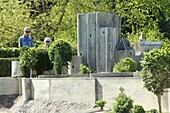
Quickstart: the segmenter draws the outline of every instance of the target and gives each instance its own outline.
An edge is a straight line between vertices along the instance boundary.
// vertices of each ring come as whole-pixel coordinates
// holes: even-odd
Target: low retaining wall
[[[97,100],[102,99],[106,100],[107,101],[106,108],[110,108],[111,110],[114,100],[114,98],[120,93],[119,88],[122,87],[125,89],[125,93],[129,96],[134,100],[134,105],[142,105],[146,111],[154,108],[158,109],[157,99],[156,96],[152,93],[143,88],[143,83],[141,78],[139,77],[103,77],[95,76],[97,77],[93,77],[67,78],[31,78],[33,79],[26,78],[22,78],[22,89],[23,99],[26,101],[30,99],[48,99],[53,100],[75,102],[84,103],[88,103],[94,105]],[[13,78],[1,78],[0,81],[0,95],[21,94],[21,79]],[[170,94],[168,90],[166,91],[162,98],[162,108],[163,112],[170,112]]]
[[[122,87],[125,89],[125,93],[129,96],[134,100],[134,105],[141,105],[143,106],[145,110],[149,110],[153,108],[156,108],[158,111],[158,107],[157,100],[156,96],[152,93],[143,88],[143,83],[141,78],[139,77],[107,77],[109,78],[103,77],[98,77],[97,79],[96,77],[97,84],[98,86],[96,90],[97,92],[95,93],[100,95],[96,96],[99,98],[97,99],[103,99],[107,100],[106,108],[112,108],[114,100],[115,97],[120,93],[119,88]],[[162,98],[162,110],[165,112],[170,112],[169,109],[170,104],[169,102],[168,104],[168,97],[170,98],[170,95],[167,91]]]
[[[21,83],[21,79],[15,78],[5,77],[1,77],[0,80],[0,95],[18,95],[22,94],[22,91],[21,86],[22,88]]]
[[[51,79],[32,79],[32,85],[31,89],[32,95],[30,96],[34,99],[41,99],[41,98],[45,99],[49,99],[59,101],[65,101],[74,102],[89,103],[93,105],[95,102],[95,79],[91,79],[81,78],[82,79],[76,78],[60,78],[54,79],[55,78]]]

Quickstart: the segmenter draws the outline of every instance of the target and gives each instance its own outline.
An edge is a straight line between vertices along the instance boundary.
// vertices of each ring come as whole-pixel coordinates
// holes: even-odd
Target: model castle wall
[[[162,43],[158,42],[146,42],[142,33],[142,36],[141,34],[140,41],[135,43],[135,49],[133,49],[130,45],[129,41],[125,38],[120,38],[121,27],[121,23],[120,16],[113,14],[109,14],[96,12],[94,13],[82,14],[78,14],[77,21],[78,49],[78,56],[74,56],[72,61],[70,65],[70,73],[73,74],[77,74],[79,71],[79,65],[82,63],[87,66],[94,72],[112,72],[113,67],[115,63],[119,62],[122,58],[129,57],[130,57],[136,61],[138,65],[138,70],[141,70],[140,63],[141,58],[143,57],[143,53],[150,50],[154,48],[160,48]]]

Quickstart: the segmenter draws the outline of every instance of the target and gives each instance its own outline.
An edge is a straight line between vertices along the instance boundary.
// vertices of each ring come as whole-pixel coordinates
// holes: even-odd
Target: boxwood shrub
[[[48,48],[48,53],[51,61],[54,62],[54,54],[57,47],[59,53],[61,57],[62,66],[68,66],[68,62],[71,61],[72,57],[72,48],[70,43],[64,40],[60,39],[57,40],[51,44],[49,50]]]
[[[137,68],[137,64],[136,61],[135,61],[131,58],[127,57],[121,60],[121,61],[116,64],[115,65],[113,69],[113,72],[135,72]]]

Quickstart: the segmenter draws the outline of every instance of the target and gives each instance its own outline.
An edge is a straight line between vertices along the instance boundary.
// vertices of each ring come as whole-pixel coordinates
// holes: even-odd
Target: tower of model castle
[[[77,29],[78,45],[77,50],[78,48],[78,52],[77,56],[74,56],[70,65],[70,74],[76,74],[79,72],[79,68],[80,64],[84,64],[85,65],[91,70],[94,72],[112,72],[115,63],[119,62],[122,58],[129,57],[133,59],[137,62],[137,70],[141,71],[140,61],[142,57],[143,59],[143,53],[151,50],[154,48],[160,48],[162,44],[160,43],[162,42],[146,42],[143,34],[142,33],[139,39],[139,42],[135,42],[135,45],[134,50],[131,46],[129,41],[125,38],[120,38],[121,29],[121,25],[120,18],[118,15],[110,14],[95,12],[95,13],[82,14],[78,14],[77,21]]]
[[[120,30],[121,26],[120,21],[120,17],[117,15],[101,13],[96,12],[98,13],[80,14],[78,14],[78,56],[82,56],[82,63],[87,66],[92,70],[96,72],[109,72],[112,70],[114,59],[114,51],[119,41],[120,37]]]

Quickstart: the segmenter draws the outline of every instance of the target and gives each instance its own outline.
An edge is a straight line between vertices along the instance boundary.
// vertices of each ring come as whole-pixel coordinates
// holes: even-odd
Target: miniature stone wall
[[[78,52],[77,56],[82,57],[82,63],[88,67],[88,68],[94,72],[112,72],[115,63],[119,62],[120,60],[124,58],[129,57],[133,59],[137,62],[137,70],[140,71],[142,67],[141,68],[140,61],[142,57],[143,59],[143,53],[151,50],[154,48],[160,48],[162,44],[160,43],[162,42],[146,42],[143,33],[139,38],[139,42],[135,42],[135,46],[134,50],[130,45],[130,42],[125,38],[120,38],[121,28],[121,23],[120,16],[112,14],[101,13],[99,12],[93,12],[95,13],[82,14],[78,14],[77,19],[77,24],[78,48]],[[74,67],[74,69],[70,66],[70,70],[75,70],[69,72],[74,72],[69,74],[73,74],[78,73],[78,71],[79,65],[78,67]],[[72,61],[72,65],[77,65],[76,62]],[[80,64],[80,62],[77,63]]]
[[[31,79],[31,93],[30,97],[33,99],[41,99],[41,98],[49,100],[64,101],[72,102],[85,103],[90,104],[95,106],[95,102],[98,100],[103,99],[107,101],[107,103],[105,107],[108,109],[112,109],[113,101],[114,103],[114,98],[120,93],[119,88],[122,87],[125,89],[125,93],[129,96],[134,100],[134,105],[142,105],[146,111],[154,108],[158,109],[157,99],[155,95],[152,93],[143,88],[143,83],[141,78],[139,77],[100,77],[103,76],[107,76],[103,74],[97,74],[98,77],[92,78],[88,77],[88,78],[84,77],[78,78],[55,78],[57,79],[51,78]],[[163,112],[170,112],[169,109],[170,103],[170,94],[168,89],[167,91],[162,98],[162,108]],[[29,91],[28,88],[27,90],[23,90],[25,91]]]
[[[21,85],[22,87],[21,83],[21,79],[16,78],[12,78],[7,77],[3,78],[0,78],[0,95],[18,95],[22,94],[22,92]]]
[[[134,75],[138,77],[118,77],[122,74],[110,75],[112,74],[107,73],[99,74],[100,73],[95,73],[95,78],[86,77],[76,78],[31,78],[33,79],[27,78],[22,78],[22,85],[21,82],[21,77],[20,79],[12,78],[1,78],[0,81],[0,95],[21,95],[22,93],[24,101],[28,101],[30,99],[41,99],[65,101],[72,102],[85,103],[89,103],[95,106],[95,102],[100,99],[103,99],[107,101],[106,108],[112,108],[112,105],[114,101],[114,98],[120,93],[119,88],[122,87],[125,89],[125,93],[129,96],[134,100],[134,105],[142,105],[146,111],[154,108],[158,109],[157,99],[155,95],[152,93],[143,88],[143,83],[141,78],[136,75],[138,73],[125,73],[129,76],[134,76]],[[166,91],[162,97],[162,108],[163,112],[170,112],[170,92],[169,94],[170,89]],[[118,76],[117,77],[113,77],[113,75]],[[108,77],[103,77],[106,76]]]
[[[82,63],[90,68],[94,72],[109,72],[112,70],[114,59],[114,51],[119,40],[120,36],[120,17],[117,15],[101,13],[97,12],[97,13],[82,14],[78,14],[77,24],[78,26],[78,56],[82,56]]]

